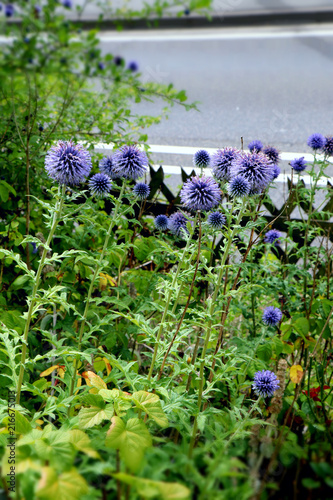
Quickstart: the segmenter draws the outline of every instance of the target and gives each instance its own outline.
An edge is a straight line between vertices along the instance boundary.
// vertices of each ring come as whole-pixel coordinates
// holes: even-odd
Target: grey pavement
[[[177,89],[186,89],[190,102],[199,101],[200,112],[193,111],[187,112],[180,106],[174,106],[169,115],[169,119],[147,130],[150,144],[215,147],[230,146],[240,147],[240,137],[246,146],[251,139],[261,139],[264,143],[273,145],[285,152],[310,152],[306,144],[307,137],[314,132],[333,135],[333,117],[332,113],[333,97],[332,87],[333,75],[333,25],[328,25],[325,31],[318,31],[316,27],[241,29],[182,30],[166,31],[145,36],[131,31],[131,36],[126,38],[126,33],[102,38],[101,46],[104,53],[110,52],[138,62],[143,79],[167,84],[172,82]],[[133,107],[133,111],[146,114],[158,114],[163,104],[157,101],[152,104],[143,102]],[[176,158],[170,163],[170,159],[164,156],[161,160],[169,164],[182,164],[185,158]]]

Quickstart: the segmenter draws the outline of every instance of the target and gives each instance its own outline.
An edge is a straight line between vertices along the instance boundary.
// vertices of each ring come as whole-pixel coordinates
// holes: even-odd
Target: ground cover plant
[[[87,499],[191,498],[252,499],[332,498],[333,484],[332,451],[332,256],[330,224],[333,197],[326,173],[333,150],[333,137],[314,134],[307,139],[314,157],[311,164],[298,157],[290,163],[290,195],[282,207],[268,222],[264,207],[273,205],[268,193],[280,171],[278,150],[257,140],[250,143],[246,151],[224,146],[211,156],[202,149],[192,159],[199,174],[186,177],[178,195],[165,204],[163,176],[149,169],[149,161],[138,129],[152,118],[132,117],[127,104],[141,87],[139,74],[107,57],[101,62],[95,33],[83,34],[56,12],[57,4],[50,1],[31,26],[28,15],[35,4],[21,2],[22,23],[9,27],[18,31],[16,41],[3,52],[1,70],[3,76],[1,137],[0,228],[1,429],[0,433],[2,492],[5,498],[44,499],[48,498]],[[169,87],[145,85],[144,96],[182,101],[185,95]],[[116,144],[110,157],[95,153],[93,145],[102,140]],[[96,80],[106,70],[109,78],[96,103]],[[294,208],[299,209],[299,218],[291,217]],[[69,65],[59,58],[73,57]]]

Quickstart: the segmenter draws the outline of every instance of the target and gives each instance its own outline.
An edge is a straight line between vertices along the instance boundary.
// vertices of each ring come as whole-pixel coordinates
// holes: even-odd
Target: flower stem
[[[178,264],[176,272],[173,278],[172,283],[168,291],[165,306],[159,328],[156,339],[152,360],[147,378],[149,382],[151,378],[156,360],[159,343],[162,333],[165,319],[166,319],[173,292],[181,269],[185,259],[186,254],[190,244],[191,235],[187,240],[181,259]],[[197,220],[197,213],[194,221],[193,234],[195,229]]]
[[[20,404],[20,398],[24,374],[24,366],[26,358],[28,343],[28,336],[33,312],[36,302],[36,298],[40,282],[40,279],[44,264],[50,244],[59,220],[63,208],[65,185],[61,189],[59,185],[58,194],[58,198],[54,212],[52,223],[48,237],[43,249],[43,252],[39,263],[30,301],[23,337],[19,376],[16,395],[16,404]]]
[[[83,334],[91,299],[95,281],[98,274],[103,267],[102,262],[104,258],[108,245],[111,233],[117,218],[121,201],[125,188],[126,182],[124,181],[122,185],[120,193],[118,199],[116,200],[114,212],[112,217],[104,243],[102,251],[98,262],[96,265],[90,284],[85,305],[83,316],[80,327],[78,345],[78,352],[81,348]],[[77,355],[74,361],[74,367],[69,396],[73,395],[78,365],[79,360]],[[70,411],[71,405],[69,405],[68,412],[68,416]]]
[[[210,303],[208,314],[209,319],[206,332],[202,354],[201,354],[199,382],[199,390],[197,406],[198,406],[198,414],[200,413],[202,400],[203,389],[205,380],[204,375],[205,358],[210,338],[213,321],[213,317],[215,305],[221,284],[224,271],[225,264],[228,257],[230,248],[242,216],[245,203],[243,199],[243,201],[239,211],[237,219],[231,234],[230,233],[230,229],[231,217],[229,218],[228,233],[228,241],[222,257],[217,282]],[[198,427],[197,420],[197,415],[194,420],[192,435],[190,442],[189,453],[189,457],[191,457],[195,442]],[[233,207],[231,210],[231,216],[232,216]],[[234,202],[232,206],[234,206]]]

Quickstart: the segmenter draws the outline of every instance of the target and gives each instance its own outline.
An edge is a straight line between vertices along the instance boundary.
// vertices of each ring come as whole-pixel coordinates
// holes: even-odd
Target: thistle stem
[[[24,374],[24,366],[26,359],[28,343],[28,337],[31,321],[33,314],[42,271],[44,267],[44,264],[50,244],[59,220],[63,207],[65,186],[59,187],[58,190],[58,198],[54,212],[51,228],[46,242],[44,246],[42,255],[38,267],[31,297],[23,335],[21,359],[20,362],[20,367],[16,397],[16,404],[20,404],[20,398]]]
[[[105,256],[109,241],[112,230],[115,224],[121,203],[121,200],[124,193],[126,182],[124,181],[122,185],[120,193],[118,199],[116,200],[114,212],[106,235],[102,251],[99,259],[94,271],[90,284],[85,305],[83,316],[80,327],[78,345],[79,352],[81,348],[83,334],[89,308],[90,304],[95,281],[98,274],[103,268],[102,262]],[[74,361],[74,367],[69,396],[73,395],[78,365],[78,354]],[[68,416],[70,411],[71,405],[69,405],[68,412]]]

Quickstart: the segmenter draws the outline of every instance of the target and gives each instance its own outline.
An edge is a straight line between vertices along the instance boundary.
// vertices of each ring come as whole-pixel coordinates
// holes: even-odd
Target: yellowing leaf
[[[88,486],[85,480],[74,468],[59,475],[52,467],[42,467],[42,476],[37,487],[36,498],[39,500],[48,500],[51,498],[65,500],[78,500],[88,492]]]
[[[105,382],[97,375],[93,372],[91,371],[87,371],[82,373],[82,377],[85,379],[87,385],[93,387],[97,389],[107,389],[107,386]]]
[[[296,383],[296,384],[300,382],[303,376],[303,368],[299,365],[293,365],[290,369],[290,378],[292,382]]]
[[[143,457],[145,449],[151,446],[152,440],[148,430],[143,421],[138,418],[132,418],[128,420],[126,424],[122,421],[120,417],[116,416],[111,419],[112,424],[107,434],[105,446],[120,450],[120,455],[129,469],[134,472],[140,467]]]
[[[48,376],[49,375],[54,371],[59,368],[59,365],[54,365],[52,366],[41,373],[40,372],[40,377]]]
[[[154,394],[144,391],[139,391],[134,393],[133,394],[132,399],[136,406],[142,410],[159,425],[162,427],[168,427],[168,420],[162,409],[160,400],[158,395]]]
[[[114,412],[112,407],[110,405],[105,408],[100,408],[96,406],[89,408],[82,408],[79,413],[79,426],[83,429],[90,428],[100,423],[104,420],[110,420]]]
[[[100,458],[99,454],[91,447],[91,443],[89,438],[83,431],[76,429],[70,431],[69,441],[70,441],[77,450],[81,451],[92,458]]]
[[[121,481],[134,487],[142,498],[157,498],[161,500],[186,500],[190,498],[190,490],[186,487],[178,483],[169,483],[160,481],[156,481],[139,477],[132,476],[122,472],[113,474],[113,477]]]

